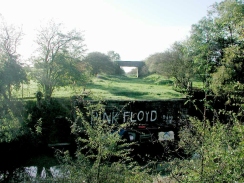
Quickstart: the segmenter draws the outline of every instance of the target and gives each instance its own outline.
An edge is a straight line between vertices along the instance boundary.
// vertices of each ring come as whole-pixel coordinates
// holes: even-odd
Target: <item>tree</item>
[[[217,68],[215,73],[213,73],[212,78],[212,83],[211,87],[214,92],[218,94],[222,94],[233,93],[233,89],[236,91],[242,91],[244,84],[243,74],[244,70],[243,59],[243,50],[244,46],[243,37],[243,29],[244,23],[243,19],[244,11],[244,5],[242,1],[226,0],[222,2],[215,4],[212,9],[211,14],[215,19],[215,25],[221,28],[219,32],[220,32],[222,43],[225,46],[222,46],[222,56],[219,67]]]
[[[115,67],[113,62],[111,61],[109,56],[99,52],[91,52],[84,58],[84,62],[90,65],[91,67],[91,73],[94,75],[96,75],[100,73],[113,74],[115,73]]]
[[[203,82],[205,86],[207,86],[209,81],[210,75],[211,74],[215,71],[218,64],[222,56],[221,50],[218,44],[215,34],[217,32],[214,27],[212,18],[203,17],[197,24],[192,25],[191,34],[189,41],[190,51],[191,51],[190,55],[192,58],[194,62],[194,71],[196,75],[195,77]]]
[[[81,61],[84,53],[83,35],[75,30],[68,31],[66,33],[62,31],[62,24],[57,24],[51,21],[46,27],[42,27],[38,33],[36,41],[38,47],[37,51],[38,55],[35,59],[35,65],[36,71],[34,74],[35,78],[42,88],[44,92],[45,99],[50,99],[55,88],[63,86],[71,85],[75,83],[82,83],[86,82],[87,76],[83,69],[79,71]],[[82,65],[85,67],[85,64]]]
[[[149,56],[145,61],[148,68],[149,72],[153,73],[157,73],[167,77],[169,78],[173,78],[175,80],[175,84],[179,87],[185,89],[188,87],[188,83],[190,82],[193,77],[193,63],[191,59],[188,54],[188,42],[177,42],[172,45],[171,49],[169,49],[161,53],[156,53],[152,55]]]
[[[18,88],[20,87],[21,82],[27,81],[27,77],[25,72],[24,70],[20,65],[19,61],[19,56],[17,53],[17,48],[19,45],[23,34],[21,29],[18,29],[13,26],[8,26],[2,19],[2,22],[0,26],[0,79],[0,93],[4,98],[5,99],[10,100],[11,98],[11,92],[13,87]]]
[[[147,58],[146,58],[145,62],[149,72],[152,73],[159,73],[157,74],[161,73],[161,66],[165,65],[164,64],[165,59],[164,58],[166,53],[156,53],[151,55]]]
[[[171,49],[166,52],[166,62],[164,66],[162,68],[162,72],[163,72],[165,76],[174,78],[176,86],[177,86],[183,89],[187,89],[189,87],[189,83],[192,82],[193,76],[194,78],[193,66],[193,62],[190,56],[189,55],[189,45],[187,41],[183,42],[177,42],[172,45]]]
[[[108,50],[107,55],[110,57],[111,61],[116,61],[121,60],[121,58],[119,54],[114,51],[109,51]]]
[[[230,0],[226,0],[222,2],[214,4],[209,11],[208,16],[202,19],[196,24],[192,26],[191,34],[190,38],[191,46],[191,55],[194,62],[194,70],[199,78],[205,83],[205,88],[211,88],[214,92],[219,94],[221,93],[223,94],[230,85],[229,84],[233,82],[241,82],[240,79],[242,71],[243,66],[241,66],[242,54],[240,51],[243,46],[243,42],[241,37],[243,29],[243,12],[244,6],[242,1]],[[224,89],[224,85],[228,87]],[[237,57],[233,57],[234,54]]]
[[[137,72],[138,68],[134,68],[129,72],[128,71],[127,75],[135,76],[136,77],[138,72],[138,70]]]
[[[117,61],[121,60],[121,58],[119,54],[114,51],[108,51],[107,54],[112,62],[113,62],[114,68],[114,74],[119,75],[125,74],[124,70],[120,68],[120,66],[115,62],[113,61]]]

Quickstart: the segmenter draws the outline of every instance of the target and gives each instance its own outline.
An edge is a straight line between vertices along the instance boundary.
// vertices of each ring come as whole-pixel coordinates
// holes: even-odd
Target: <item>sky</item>
[[[207,10],[216,2],[222,2],[219,0],[130,0],[0,0],[0,13],[8,24],[13,24],[16,26],[21,26],[24,33],[25,34],[19,48],[19,52],[22,56],[22,60],[27,60],[35,50],[35,45],[34,41],[36,36],[37,30],[48,21],[52,20],[58,23],[63,23],[67,30],[77,29],[83,32],[87,51],[86,53],[97,51],[104,53],[112,50],[120,54],[121,60],[132,61],[138,61],[146,59],[148,56],[157,52],[162,52],[170,47],[176,41],[184,41],[190,33],[191,25],[195,24],[202,18],[207,15]]]

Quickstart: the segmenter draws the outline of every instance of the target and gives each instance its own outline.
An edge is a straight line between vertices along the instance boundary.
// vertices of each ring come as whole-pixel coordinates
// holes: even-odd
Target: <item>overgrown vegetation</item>
[[[22,68],[16,50],[22,35],[22,31],[3,23],[0,30],[0,144],[6,151],[1,160],[10,152],[13,157],[17,146],[27,148],[32,146],[38,149],[39,144],[42,147],[65,140],[76,140],[77,148],[74,155],[61,151],[59,171],[62,176],[58,178],[49,177],[49,181],[92,182],[153,182],[152,169],[144,169],[135,162],[130,156],[131,144],[124,141],[119,134],[122,126],[109,125],[102,120],[98,120],[91,124],[83,115],[89,115],[90,108],[84,113],[73,105],[75,95],[80,95],[86,99],[149,100],[154,100],[185,97],[185,95],[176,91],[183,91],[196,97],[198,91],[194,92],[193,87],[202,87],[200,98],[190,98],[193,105],[202,116],[198,118],[192,118],[180,129],[178,147],[174,152],[180,156],[170,157],[162,164],[166,167],[170,180],[177,182],[243,182],[244,151],[243,120],[243,44],[243,25],[244,5],[243,1],[227,0],[212,6],[206,16],[193,26],[190,37],[186,41],[174,43],[170,49],[164,52],[151,55],[145,60],[146,65],[141,71],[144,78],[125,77],[122,71],[113,61],[120,59],[119,54],[111,50],[107,55],[97,52],[90,53],[83,59],[84,48],[83,36],[80,32],[72,31],[64,33],[59,24],[53,23],[40,31],[37,38],[39,55],[31,60],[36,62],[34,68]],[[3,170],[0,180],[13,181],[14,164],[8,165],[0,162],[0,166],[5,164],[9,171]],[[104,110],[98,105],[94,107],[99,111]],[[19,100],[27,98],[32,100]],[[67,122],[67,118],[72,119]]]
[[[132,161],[132,157],[130,157],[130,147],[132,143],[129,143],[122,139],[120,135],[120,131],[126,124],[122,126],[115,124],[109,124],[105,121],[97,118],[92,122],[86,120],[83,113],[77,108],[77,116],[71,127],[72,133],[76,134],[77,139],[76,140],[78,148],[75,154],[75,160],[73,160],[67,152],[64,153],[64,157],[61,158],[62,163],[60,168],[65,180],[73,182],[146,182],[151,182],[152,178],[147,169],[142,168]],[[87,111],[91,111],[95,110],[101,113],[104,110],[102,106],[98,104],[94,105],[88,105]]]
[[[189,123],[184,126],[180,132],[180,138],[179,147],[183,149],[187,158],[179,159],[175,159],[170,163],[171,177],[178,182],[243,182],[243,174],[242,170],[244,161],[243,156],[243,144],[244,140],[243,135],[243,130],[244,130],[242,117],[244,112],[241,108],[237,113],[233,111],[219,110],[214,110],[215,114],[213,119],[204,120],[202,121],[196,118],[190,118]],[[219,117],[224,114],[226,118],[221,118]]]
[[[243,45],[243,8],[244,4],[243,1],[229,0],[225,0],[221,2],[213,4],[209,9],[207,16],[202,18],[197,24],[192,25],[191,33],[188,39],[184,41],[174,43],[171,48],[161,53],[156,53],[150,56],[146,60],[146,64],[151,73],[158,73],[167,76],[172,77],[178,88],[187,89],[191,83],[195,79],[201,80],[204,84],[204,88],[210,86],[211,90],[216,94],[224,94],[233,92],[233,87],[243,85],[242,78],[243,66],[242,61],[243,55],[242,51]]]

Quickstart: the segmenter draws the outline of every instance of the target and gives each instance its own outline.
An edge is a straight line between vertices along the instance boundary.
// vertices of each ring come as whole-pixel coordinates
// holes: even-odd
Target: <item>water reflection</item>
[[[30,167],[25,167],[25,172],[30,176],[28,177],[36,178],[40,178],[44,179],[48,177],[59,178],[61,177],[60,169],[56,166],[48,168],[42,167],[42,170],[40,167],[32,166]]]
[[[54,166],[49,168],[44,167],[30,166],[31,167],[26,167],[18,168],[13,171],[7,171],[0,173],[0,182],[27,182],[32,181],[30,182],[35,182],[38,180],[47,180],[45,181],[51,180],[55,180],[63,178],[65,178],[65,176],[60,172],[62,172],[58,166]]]

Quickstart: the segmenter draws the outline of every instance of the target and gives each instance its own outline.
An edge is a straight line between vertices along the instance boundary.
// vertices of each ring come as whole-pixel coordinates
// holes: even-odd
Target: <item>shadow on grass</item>
[[[150,93],[148,92],[143,91],[143,89],[140,90],[142,91],[136,91],[127,87],[123,87],[114,86],[110,88],[110,87],[104,85],[94,84],[94,83],[89,85],[89,89],[97,89],[106,91],[110,93],[111,95],[121,97],[126,97],[131,98],[136,100],[136,99],[140,100],[144,99],[145,100],[157,100],[165,98],[163,95],[167,95],[176,97],[177,98],[181,97],[179,96],[181,95],[176,93],[170,92],[163,92],[159,93],[154,96],[150,96],[149,98]],[[122,86],[122,82],[121,85]],[[147,85],[146,83],[145,85]]]
[[[96,78],[101,81],[105,80],[103,81],[119,82],[127,83],[136,84],[134,83],[143,84],[152,84],[152,81],[148,80],[142,80],[142,78],[130,77],[122,75],[121,76],[115,75],[108,75],[104,76],[102,75]]]

